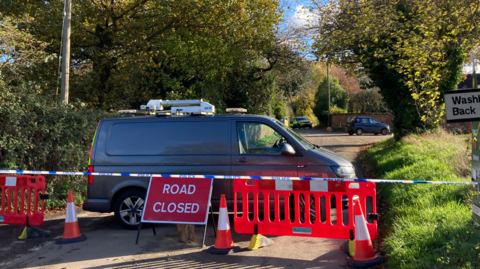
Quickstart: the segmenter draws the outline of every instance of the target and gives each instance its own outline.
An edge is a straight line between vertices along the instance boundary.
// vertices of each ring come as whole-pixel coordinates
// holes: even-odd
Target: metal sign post
[[[476,182],[480,182],[480,152],[478,138],[480,130],[480,89],[465,89],[467,90],[447,91],[445,93],[446,119],[448,123],[459,122],[472,122],[472,159],[471,164],[472,168],[472,181]],[[480,224],[480,195],[473,195],[472,212],[472,218],[477,225]],[[476,75],[474,71],[472,75],[474,77],[474,87],[476,87]],[[479,191],[480,189],[476,184],[475,191]]]

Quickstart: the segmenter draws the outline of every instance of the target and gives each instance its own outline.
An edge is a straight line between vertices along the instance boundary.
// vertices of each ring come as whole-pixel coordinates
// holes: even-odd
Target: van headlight
[[[356,177],[354,167],[350,166],[331,166],[332,169],[339,178],[354,178]]]

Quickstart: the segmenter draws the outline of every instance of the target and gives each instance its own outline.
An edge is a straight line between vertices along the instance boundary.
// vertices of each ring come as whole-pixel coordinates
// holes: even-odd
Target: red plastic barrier
[[[377,235],[376,210],[376,191],[374,183],[366,182],[318,181],[303,180],[299,181],[276,180],[254,180],[234,179],[234,228],[237,233],[255,234],[255,226],[257,226],[258,234],[272,235],[306,236],[327,238],[350,239],[350,230],[354,230],[354,218],[353,199],[359,199],[363,212],[371,213],[367,219],[367,228],[372,239],[376,239]],[[367,197],[371,197],[371,200],[367,201]]]
[[[40,196],[45,194],[45,178],[42,176],[26,176],[4,175],[0,175],[0,224],[26,225],[28,216],[28,225],[33,226],[40,226],[43,224],[44,216],[44,202]]]

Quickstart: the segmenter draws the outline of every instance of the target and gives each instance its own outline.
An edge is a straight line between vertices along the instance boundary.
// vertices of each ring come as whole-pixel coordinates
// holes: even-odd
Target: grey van
[[[343,157],[318,146],[313,145],[291,130],[281,122],[271,117],[254,115],[210,115],[206,116],[184,116],[166,117],[150,116],[113,118],[100,121],[93,141],[89,172],[177,174],[267,176],[296,177],[335,177],[354,178],[355,174],[353,165]],[[88,198],[83,205],[84,210],[98,212],[115,212],[115,217],[124,228],[135,229],[140,221],[149,178],[102,176],[89,176],[88,189]],[[212,198],[213,207],[218,208],[221,193],[226,195],[229,211],[233,212],[233,180],[215,179]]]

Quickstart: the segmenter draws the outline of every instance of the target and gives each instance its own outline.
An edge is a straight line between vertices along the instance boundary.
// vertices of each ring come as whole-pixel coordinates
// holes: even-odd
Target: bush
[[[49,99],[34,91],[34,85],[25,84],[15,87],[7,86],[0,81],[0,169],[64,171],[86,171],[88,167],[89,152],[96,126],[99,120],[113,115],[104,111],[88,109],[77,101],[67,105],[56,105]],[[86,178],[82,176],[50,176],[46,175],[47,191],[51,198],[46,201],[47,208],[57,208],[65,205],[69,188],[73,190],[77,202],[82,202],[86,194]]]
[[[473,193],[473,187],[464,185],[384,184],[378,184],[379,195],[385,200],[386,209],[382,217],[385,222],[383,233],[385,237],[383,250],[387,253],[387,268],[478,268],[480,261],[480,231],[474,228],[472,221],[471,201]],[[376,173],[379,178],[430,181],[469,181],[470,170],[465,139],[442,131],[436,134],[427,134],[419,136],[411,135],[396,143],[393,138],[381,142],[367,150],[366,160]]]

